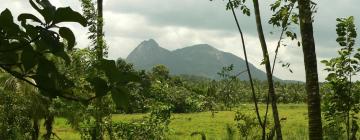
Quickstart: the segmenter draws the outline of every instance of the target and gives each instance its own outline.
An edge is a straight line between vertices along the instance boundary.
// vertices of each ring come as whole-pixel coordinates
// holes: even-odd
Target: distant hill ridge
[[[234,73],[238,73],[241,71],[247,70],[246,69],[245,61],[241,58],[229,53],[221,51],[207,44],[200,44],[187,47],[179,49],[172,51],[162,48],[154,39],[150,39],[140,43],[128,56],[125,60],[134,64],[135,68],[138,69],[151,70],[152,67],[159,64],[163,64],[169,68],[171,74],[176,75],[184,74],[189,75],[193,75],[205,77],[213,79],[218,79],[220,78],[217,74],[222,68],[229,65],[234,64]],[[255,67],[254,65],[250,64],[250,68],[254,79],[262,80],[266,80],[266,73]],[[243,80],[248,80],[248,76],[246,72],[239,77]],[[281,80],[275,77],[275,80],[279,81]]]

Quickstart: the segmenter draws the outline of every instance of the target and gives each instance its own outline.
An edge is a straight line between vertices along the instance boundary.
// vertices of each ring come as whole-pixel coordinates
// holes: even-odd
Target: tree
[[[97,55],[99,60],[103,58],[104,51],[102,50],[105,48],[104,45],[104,41],[103,36],[104,38],[103,29],[103,0],[97,0],[97,47],[96,45]]]
[[[151,74],[153,78],[159,80],[163,82],[164,81],[168,80],[170,78],[169,74],[169,70],[166,66],[162,65],[157,65],[153,67],[152,70],[152,74]]]
[[[285,4],[281,7],[281,0],[277,0],[274,4],[271,4],[271,10],[276,12],[268,22],[274,26],[280,27],[282,28],[281,32],[276,49],[275,53],[274,62],[272,69],[270,64],[268,52],[266,43],[262,27],[260,12],[259,8],[259,4],[257,0],[253,0],[254,5],[255,15],[257,26],[258,33],[263,54],[263,60],[262,64],[264,64],[266,69],[268,81],[268,89],[269,87],[267,98],[266,96],[267,103],[263,125],[266,125],[267,117],[269,103],[270,101],[273,111],[273,115],[275,123],[275,127],[277,134],[277,139],[282,139],[281,128],[277,108],[276,101],[277,99],[275,95],[275,89],[273,79],[273,74],[277,57],[278,51],[282,41],[285,34],[293,40],[297,38],[295,33],[291,32],[288,27],[293,23],[298,24],[296,19],[297,15],[291,12],[294,7],[295,1],[289,1],[285,0]],[[246,0],[229,0],[227,7],[227,9],[231,9],[238,27],[239,28],[239,23],[238,23],[234,9],[239,7],[243,14],[250,15],[250,11],[245,4]],[[265,137],[265,131],[266,126],[262,126],[263,128],[263,140]],[[283,66],[289,67],[291,64],[283,64]],[[240,33],[242,31],[239,29]],[[290,71],[291,73],[291,68]]]
[[[73,33],[69,28],[60,26],[57,24],[65,22],[75,22],[85,26],[87,25],[86,20],[78,13],[67,7],[56,8],[47,0],[29,0],[31,5],[43,18],[43,20],[31,14],[27,13],[20,14],[17,18],[21,26],[17,25],[13,20],[11,12],[7,9],[2,12],[0,16],[0,65],[1,69],[29,85],[36,87],[42,95],[51,99],[56,97],[60,97],[72,100],[85,100],[72,96],[72,92],[73,82],[66,78],[65,74],[60,71],[56,65],[58,58],[65,62],[63,63],[69,64],[71,60],[67,53],[67,52],[72,50],[75,45],[75,37]],[[33,126],[34,132],[32,136],[34,140],[38,136],[38,123],[40,118],[35,116],[43,113],[38,114],[31,114],[34,120]],[[52,119],[47,119],[50,121],[46,121],[47,133],[44,139],[49,139],[52,134]],[[32,94],[30,99],[34,99],[38,96],[36,94]],[[43,103],[41,107],[46,107]],[[35,101],[35,99],[33,103],[39,103]]]
[[[299,14],[300,28],[302,40],[302,48],[304,56],[304,60],[306,79],[306,92],[308,96],[307,101],[308,107],[309,129],[309,140],[319,140],[323,139],[322,131],[321,108],[321,100],[319,92],[318,74],[317,69],[317,61],[315,49],[315,42],[313,34],[313,24],[312,26],[313,19],[313,15],[312,17],[313,12],[312,8],[315,4],[310,0],[299,0],[298,2],[299,10]]]
[[[263,31],[261,19],[259,4],[258,0],[253,0],[255,14],[256,22],[257,29],[260,42],[263,54],[263,62],[265,65],[266,72],[267,76],[268,87],[269,89],[268,93],[271,98],[271,103],[274,121],[276,133],[276,136],[278,140],[282,140],[282,135],[280,121],[277,107],[275,91],[274,83],[273,78],[270,61],[264,34]],[[266,123],[267,122],[263,123],[266,124]]]
[[[354,50],[355,40],[357,36],[356,29],[353,16],[346,18],[338,18],[337,20],[338,22],[336,31],[338,36],[337,41],[341,48],[338,52],[339,56],[328,61],[326,60],[320,61],[326,65],[326,70],[330,72],[326,79],[327,81],[327,86],[329,86],[330,92],[326,92],[323,99],[324,101],[324,107],[323,109],[325,120],[327,123],[325,126],[326,130],[332,131],[326,135],[335,136],[341,138],[342,133],[342,129],[341,125],[345,125],[347,138],[348,140],[352,139],[356,139],[356,133],[358,129],[357,119],[356,115],[360,110],[359,106],[360,102],[359,103],[360,98],[359,93],[353,86],[352,77],[357,74],[360,70],[359,66],[360,62],[360,48],[356,53]],[[333,130],[338,130],[334,133]],[[351,130],[352,134],[349,134]]]
[[[234,67],[234,66],[232,63],[230,66],[224,67],[222,69],[218,74],[222,79],[223,80],[219,81],[220,85],[219,87],[221,88],[219,92],[220,92],[220,94],[219,98],[229,110],[236,105],[237,102],[239,102],[239,95],[240,97],[238,90],[240,88],[237,88],[238,84],[238,76],[247,71],[240,72],[239,74],[234,75],[232,74]]]
[[[245,6],[243,4],[244,1],[237,1],[239,0],[233,1],[229,0],[226,10],[231,9],[235,21],[241,38],[242,43],[242,47],[245,58],[246,65],[246,69],[248,74],[251,88],[252,94],[252,98],[254,103],[257,119],[259,123],[260,127],[262,127],[262,139],[264,140],[265,138],[265,133],[266,129],[264,124],[261,119],[258,106],[258,100],[256,96],[255,90],[250,68],[249,67],[249,63],[248,61],[246,48],[243,34],[242,30],[237,19],[236,12],[235,14],[234,8],[241,6],[242,7],[241,9],[244,14],[250,15],[250,13],[249,9]]]
[[[39,91],[33,86],[12,76],[9,74],[5,74],[0,72],[0,77],[2,77],[0,81],[0,89],[3,88],[4,89],[0,94],[1,98],[0,103],[0,108],[4,113],[0,117],[1,122],[7,122],[0,126],[0,130],[2,134],[0,134],[0,139],[24,139],[28,137],[34,140],[38,139],[40,135],[40,120],[45,117],[48,112],[49,100],[45,97],[39,94]],[[30,135],[27,134],[29,131]]]

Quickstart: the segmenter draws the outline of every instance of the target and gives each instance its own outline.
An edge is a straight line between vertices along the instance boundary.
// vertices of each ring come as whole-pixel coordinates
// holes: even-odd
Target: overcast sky
[[[161,47],[172,50],[196,44],[203,43],[211,45],[220,50],[232,53],[243,58],[243,53],[241,49],[241,41],[230,11],[225,10],[225,2],[222,0],[216,0],[212,2],[208,0],[104,0],[104,10],[105,30],[106,40],[109,47],[109,59],[125,58],[142,40],[154,39],[159,43]],[[318,61],[334,57],[338,48],[335,41],[336,37],[335,26],[337,17],[355,16],[357,27],[360,27],[360,10],[356,8],[360,5],[360,0],[315,0],[318,4],[318,11],[315,16],[314,28],[316,44],[317,57]],[[278,63],[275,72],[275,76],[287,80],[305,80],[302,49],[293,44],[289,46],[280,48],[279,55],[279,60],[290,63],[293,74],[283,68]],[[247,47],[249,60],[257,67],[264,70],[264,66],[260,65],[262,58],[262,54],[257,36],[254,16],[246,17],[241,15],[239,10],[238,12],[239,20],[246,38],[245,43]],[[268,0],[264,1],[260,0],[261,12],[269,51],[271,56],[273,56],[278,36],[278,30],[267,24],[267,22],[272,13],[269,8],[269,4],[275,0]],[[15,17],[24,12],[36,13],[31,7],[27,0],[1,0],[0,11],[8,8],[12,11]],[[90,43],[87,39],[87,29],[75,24],[65,24],[75,32],[77,39],[78,47],[86,47]],[[81,12],[81,8],[79,0],[50,0],[55,6],[70,6],[75,10]],[[323,64],[318,63],[319,75],[320,81],[324,81],[326,74]],[[291,29],[298,32],[298,27],[295,27]],[[248,7],[253,7],[250,0]],[[276,32],[272,36],[270,32]]]

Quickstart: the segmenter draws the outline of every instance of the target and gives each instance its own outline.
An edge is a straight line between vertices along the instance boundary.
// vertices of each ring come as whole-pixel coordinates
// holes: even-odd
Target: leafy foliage
[[[24,82],[17,79],[9,74],[5,74],[0,72],[0,77],[2,77],[0,81],[0,108],[1,112],[3,112],[0,116],[1,123],[0,128],[0,138],[5,140],[10,139],[27,139],[31,138],[35,139],[39,137],[39,129],[38,127],[40,119],[44,118],[49,111],[47,108],[49,103],[48,99],[41,96],[36,88]]]
[[[224,79],[220,82],[223,83],[219,88],[221,88],[219,93],[223,95],[218,97],[224,104],[227,108],[231,110],[232,107],[239,101],[240,95],[236,84],[237,80],[240,80],[236,77],[247,71],[240,72],[239,74],[234,75],[232,74],[233,72],[234,65],[230,65],[230,66],[221,68],[223,69],[217,74]]]
[[[64,90],[73,87],[73,82],[67,79],[63,73],[58,70],[56,64],[55,66],[54,58],[60,58],[68,64],[70,63],[70,58],[67,53],[67,50],[71,50],[74,46],[75,42],[75,37],[71,30],[65,27],[59,27],[57,24],[65,22],[75,22],[85,26],[87,25],[87,21],[78,13],[68,7],[62,8],[55,8],[49,1],[45,0],[36,1],[28,0],[33,8],[42,15],[43,20],[29,13],[20,14],[17,20],[21,22],[21,27],[14,22],[11,12],[7,9],[0,13],[0,67],[14,76],[39,88],[45,96],[52,97],[60,96],[66,98],[70,91]],[[34,82],[28,80],[28,78],[33,79]]]
[[[359,126],[357,125],[358,117],[355,116],[360,110],[359,106],[360,104],[360,95],[359,91],[352,81],[352,76],[356,75],[360,71],[359,66],[360,58],[358,57],[360,54],[360,49],[356,52],[354,52],[355,38],[356,40],[357,35],[353,17],[349,17],[347,18],[338,18],[337,20],[338,22],[336,31],[338,36],[337,40],[336,40],[341,48],[338,52],[339,56],[335,58],[330,59],[329,61],[325,60],[321,61],[326,65],[325,71],[326,70],[330,72],[326,79],[329,89],[324,95],[324,107],[323,107],[325,119],[326,119],[327,123],[326,127],[328,132],[329,138],[334,138],[341,137],[343,132],[346,132],[348,138],[350,138],[350,129],[355,129],[356,131],[352,131],[354,137]],[[333,130],[337,130],[337,134],[334,134]],[[343,129],[344,126],[346,130]]]
[[[170,115],[171,111],[170,107],[169,107],[165,105],[158,105],[160,106],[155,106],[155,107],[151,112],[149,116],[140,121],[128,123],[121,122],[119,123],[115,123],[113,126],[114,134],[116,139],[157,139],[155,140],[161,139],[165,139],[165,135],[168,130],[168,126],[170,122]]]

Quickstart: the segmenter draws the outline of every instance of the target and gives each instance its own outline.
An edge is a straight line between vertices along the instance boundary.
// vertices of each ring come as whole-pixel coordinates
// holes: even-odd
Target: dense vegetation
[[[233,124],[227,124],[225,128],[227,135],[226,139],[280,139],[291,138],[289,131],[293,128],[281,123],[288,118],[278,111],[277,104],[300,104],[307,103],[308,109],[307,116],[301,122],[308,121],[308,129],[307,133],[310,140],[324,139],[344,139],[353,140],[359,138],[358,114],[360,110],[360,81],[353,81],[352,77],[360,72],[360,49],[356,48],[355,41],[357,35],[353,17],[337,19],[337,41],[340,47],[337,58],[323,61],[329,74],[325,83],[319,83],[317,73],[317,65],[312,23],[312,15],[315,11],[316,4],[309,0],[277,0],[270,6],[274,14],[269,23],[282,29],[279,42],[277,48],[277,52],[284,36],[297,41],[297,34],[287,29],[299,24],[302,38],[297,44],[303,47],[304,58],[306,73],[306,82],[283,82],[275,81],[273,75],[276,58],[270,62],[267,46],[262,27],[258,0],[253,0],[257,29],[264,59],[262,63],[266,69],[266,80],[260,81],[252,78],[246,52],[245,40],[235,11],[238,7],[244,15],[250,15],[250,10],[246,7],[245,0],[229,0],[226,9],[232,11],[243,45],[246,66],[246,70],[239,72],[234,70],[234,65],[219,67],[217,75],[222,78],[216,80],[190,75],[171,75],[169,69],[163,65],[154,65],[150,71],[136,70],[133,65],[121,59],[115,60],[106,60],[107,48],[103,31],[103,13],[102,0],[98,0],[96,4],[90,0],[81,0],[83,11],[83,15],[67,7],[56,8],[47,0],[29,0],[30,4],[43,18],[27,13],[20,14],[15,22],[12,13],[7,9],[1,12],[0,19],[0,139],[8,140],[19,139],[47,139],[60,138],[54,129],[55,120],[65,119],[70,126],[83,139],[101,140],[106,139],[162,139],[171,138],[172,124],[172,113],[186,113],[209,112],[209,119],[214,119],[222,113],[232,113]],[[89,48],[80,49],[75,47],[76,43],[74,35],[70,28],[59,26],[65,22],[73,22],[89,28],[89,39],[93,41]],[[132,114],[143,113],[138,119],[127,119],[114,121],[114,114]],[[193,131],[190,136],[199,136],[206,140],[206,132]],[[239,78],[242,74],[247,74],[248,78]],[[299,9],[298,13],[292,11],[294,7]],[[288,68],[290,64],[282,64]],[[248,105],[242,104],[253,104],[254,108]],[[297,113],[307,113],[303,110]],[[296,107],[292,109],[302,109]]]

